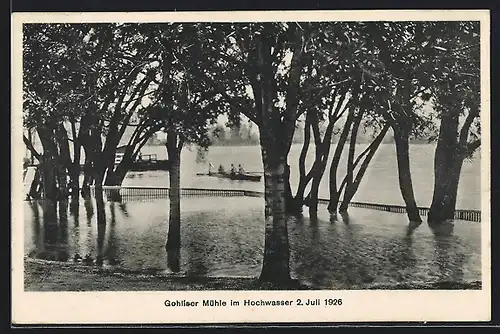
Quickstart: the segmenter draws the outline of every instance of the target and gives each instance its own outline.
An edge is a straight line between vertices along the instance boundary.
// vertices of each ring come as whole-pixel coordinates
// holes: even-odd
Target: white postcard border
[[[489,12],[485,10],[360,10],[356,11],[197,12],[115,13],[18,13],[12,14],[12,109],[11,113],[12,129],[12,265],[12,322],[18,324],[31,324],[132,323],[136,324],[161,323],[304,322],[410,321],[486,321],[491,319],[490,168],[490,29]],[[482,142],[481,146],[482,232],[482,289],[475,291],[358,291],[354,290],[288,291],[211,291],[189,292],[24,292],[23,256],[22,161],[23,156],[22,125],[22,23],[103,22],[150,22],[173,21],[196,22],[305,21],[433,21],[472,20],[481,22],[481,104]],[[231,300],[258,300],[296,300],[297,298],[308,299],[342,298],[343,306],[310,308],[294,306],[268,307],[165,307],[164,300],[188,300],[200,302],[205,299],[223,300],[229,304]]]

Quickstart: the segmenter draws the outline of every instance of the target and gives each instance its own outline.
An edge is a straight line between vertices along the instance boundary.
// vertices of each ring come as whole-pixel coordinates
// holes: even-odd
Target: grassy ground
[[[279,289],[296,290],[303,290],[308,288],[294,281],[288,286],[280,287],[262,283],[253,278],[227,278],[197,277],[169,277],[119,270],[115,270],[71,264],[25,259],[25,291],[186,291],[209,290],[275,290]]]

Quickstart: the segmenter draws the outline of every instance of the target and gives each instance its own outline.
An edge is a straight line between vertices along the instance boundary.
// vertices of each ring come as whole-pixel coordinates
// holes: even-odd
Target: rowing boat
[[[241,174],[237,173],[233,174],[229,173],[197,173],[198,176],[207,176],[223,178],[227,178],[233,180],[237,180],[250,181],[259,182],[261,179],[261,175],[258,175],[246,173]]]

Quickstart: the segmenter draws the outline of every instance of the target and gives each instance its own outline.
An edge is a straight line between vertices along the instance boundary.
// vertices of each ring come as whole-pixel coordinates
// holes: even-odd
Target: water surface
[[[454,225],[437,233],[424,224],[410,232],[405,215],[351,207],[349,218],[332,221],[325,210],[320,210],[318,222],[312,224],[307,217],[299,220],[290,219],[288,223],[291,252],[291,270],[294,277],[317,288],[360,288],[373,284],[423,283],[436,282],[468,282],[481,280],[480,223],[456,221]],[[162,199],[121,203],[107,202],[97,206],[95,200],[81,200],[77,203],[59,203],[57,214],[42,202],[24,202],[25,222],[25,252],[33,257],[64,261],[73,261],[96,265],[115,266],[145,272],[169,273],[164,245],[168,229],[168,200]],[[183,198],[181,202],[182,219],[181,228],[181,275],[229,276],[258,276],[261,268],[264,242],[263,199],[243,197],[223,198]]]
[[[263,181],[255,182],[235,181],[203,176],[196,176],[196,173],[208,172],[208,160],[216,166],[222,164],[228,169],[231,163],[237,165],[242,164],[247,171],[263,172],[260,146],[242,146],[234,147],[223,146],[210,148],[205,162],[196,163],[196,149],[183,149],[181,164],[181,187],[240,189],[264,191]],[[370,164],[355,196],[352,201],[370,202],[397,205],[404,205],[399,188],[395,149],[393,144],[382,144]],[[432,199],[434,183],[434,155],[435,145],[423,145],[410,145],[410,161],[415,195],[418,206],[429,207]],[[481,165],[478,151],[474,159],[465,161],[462,168],[457,200],[457,209],[474,209],[479,210],[481,206]],[[129,173],[122,185],[130,185],[169,186],[168,172],[146,172],[142,173]],[[298,159],[301,148],[301,144],[293,144],[288,159],[291,166],[291,185],[294,192],[298,183]],[[329,198],[328,171],[334,153],[331,152],[328,165],[319,188],[319,196],[325,198]],[[157,154],[159,159],[167,159],[166,149],[162,146],[147,146],[141,151],[145,154]],[[342,179],[346,173],[346,163],[347,149],[345,149],[338,170],[338,179]],[[312,165],[313,159],[314,146],[311,145],[307,159],[308,167]],[[356,155],[361,152],[367,145],[361,144],[356,146]],[[331,150],[335,149],[334,143]]]

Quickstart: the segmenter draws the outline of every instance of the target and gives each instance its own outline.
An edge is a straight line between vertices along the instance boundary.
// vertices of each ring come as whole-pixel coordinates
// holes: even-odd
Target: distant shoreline
[[[213,144],[208,147],[213,147],[260,147],[260,144],[240,143],[223,144],[217,143],[219,144]],[[413,142],[410,141],[410,145],[429,145],[434,146],[437,144],[433,142],[430,143],[417,141]],[[144,146],[166,146],[164,145],[166,144],[163,143],[159,144],[148,144]],[[355,144],[358,145],[370,144],[370,142],[359,142]],[[296,143],[292,143],[292,145],[301,145],[304,143],[298,142]],[[392,145],[395,143],[381,143],[381,145]],[[314,146],[314,142],[310,142],[310,146]],[[338,143],[332,143],[334,145]],[[346,144],[348,143],[347,141]]]

